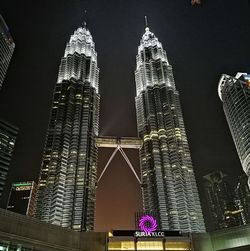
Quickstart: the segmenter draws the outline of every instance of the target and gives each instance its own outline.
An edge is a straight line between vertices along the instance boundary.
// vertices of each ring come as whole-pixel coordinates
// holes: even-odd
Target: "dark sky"
[[[82,23],[84,10],[88,11],[88,26],[94,38],[98,55],[98,62],[100,69],[100,86],[101,100],[100,135],[137,136],[134,99],[135,93],[134,71],[137,47],[144,30],[144,15],[148,16],[149,26],[162,43],[170,62],[173,66],[176,85],[179,90],[192,157],[204,208],[206,207],[202,188],[202,176],[213,170],[222,170],[235,180],[242,170],[225,118],[217,92],[218,81],[222,72],[234,75],[237,71],[250,72],[250,19],[249,12],[250,8],[248,0],[204,0],[201,7],[192,7],[189,0],[57,0],[0,0],[0,11],[7,23],[16,44],[16,49],[4,84],[0,94],[0,117],[19,127],[19,134],[9,176],[8,182],[37,179],[39,171],[52,98],[53,89],[56,81],[60,59],[63,55],[66,43],[75,29]],[[127,229],[134,227],[134,212],[141,209],[142,205],[140,190],[138,183],[120,155],[118,154],[100,182],[97,191],[96,230]],[[99,151],[99,174],[111,153],[111,149]],[[132,150],[127,153],[134,161],[139,173],[139,163],[136,152]],[[2,202],[2,207],[6,202],[8,187],[7,185]]]

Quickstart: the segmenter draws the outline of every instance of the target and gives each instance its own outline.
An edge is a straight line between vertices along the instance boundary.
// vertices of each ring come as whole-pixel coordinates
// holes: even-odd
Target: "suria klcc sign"
[[[145,215],[141,217],[139,221],[139,227],[141,231],[136,231],[135,233],[135,237],[164,237],[165,235],[166,234],[162,231],[156,231],[158,226],[156,220],[153,216],[149,215]]]

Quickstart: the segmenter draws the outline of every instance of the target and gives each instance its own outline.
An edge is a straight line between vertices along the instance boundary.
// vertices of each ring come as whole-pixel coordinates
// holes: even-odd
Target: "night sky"
[[[40,168],[43,148],[48,123],[53,91],[56,82],[60,60],[64,53],[66,43],[75,29],[83,23],[84,9],[88,12],[87,25],[93,36],[98,54],[98,62],[100,69],[100,92],[101,96],[100,135],[129,136],[137,136],[134,98],[135,94],[134,72],[137,47],[144,31],[144,16],[147,15],[150,29],[154,32],[161,42],[173,67],[176,84],[179,91],[190,148],[200,192],[203,209],[206,208],[201,177],[211,171],[220,170],[228,174],[233,181],[243,172],[234,146],[217,91],[219,78],[222,73],[234,75],[239,71],[250,72],[250,19],[249,12],[250,8],[248,0],[203,0],[202,6],[192,6],[189,0],[81,0],[21,0],[0,0],[0,11],[9,27],[16,44],[16,48],[0,96],[0,117],[19,127],[19,133],[7,184],[1,205],[5,207],[10,183],[14,181],[37,180]],[[142,209],[140,186],[120,154],[118,154],[98,185],[96,215],[96,231],[115,229],[134,229],[134,212]],[[113,149],[104,150],[99,149],[99,174],[103,168]],[[133,161],[139,173],[139,165],[138,154],[135,150],[126,151]],[[206,219],[207,214],[204,209]]]

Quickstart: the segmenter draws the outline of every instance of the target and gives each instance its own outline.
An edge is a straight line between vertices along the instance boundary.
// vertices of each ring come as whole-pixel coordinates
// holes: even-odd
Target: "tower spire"
[[[83,26],[85,29],[87,22],[87,10],[84,10],[83,21]]]
[[[148,28],[148,23],[147,16],[143,17],[145,18],[145,28]]]

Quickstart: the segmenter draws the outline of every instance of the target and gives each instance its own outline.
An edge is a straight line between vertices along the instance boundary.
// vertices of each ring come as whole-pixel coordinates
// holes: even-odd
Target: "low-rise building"
[[[106,247],[107,237],[106,233],[88,232],[78,232],[50,224],[41,222],[39,220],[30,218],[30,217],[14,213],[7,210],[0,209],[0,251],[28,251],[32,250],[41,251],[100,251],[106,251]]]

